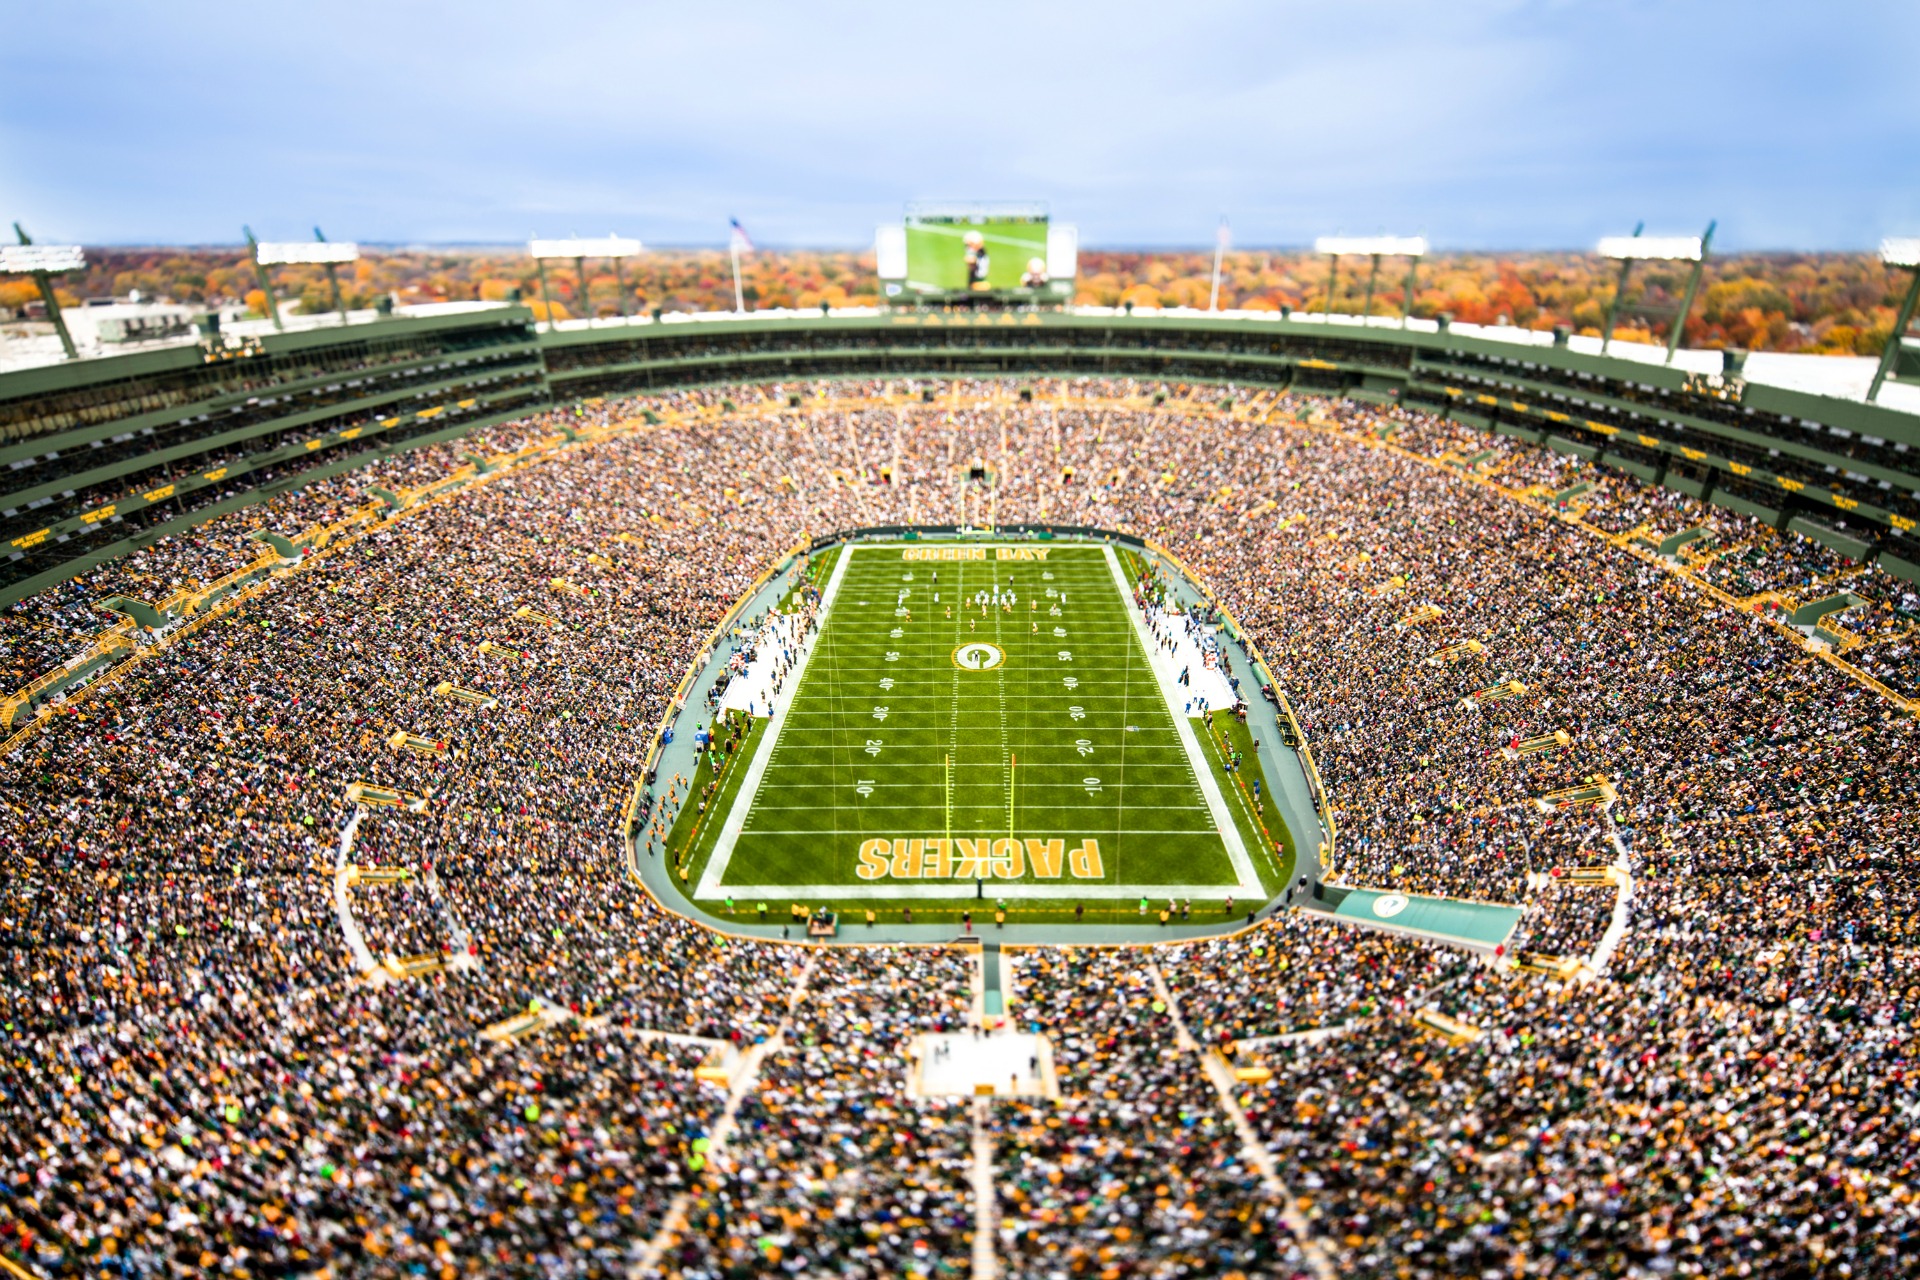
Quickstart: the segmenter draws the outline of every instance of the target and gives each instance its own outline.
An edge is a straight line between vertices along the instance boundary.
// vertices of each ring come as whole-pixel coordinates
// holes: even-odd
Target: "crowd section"
[[[1056,1102],[1004,1101],[996,1104],[995,1176],[999,1210],[999,1256],[1007,1274],[1027,1276],[1119,1275],[1161,1277],[1204,1275],[1306,1276],[1306,1261],[1285,1219],[1285,1196],[1247,1160],[1244,1144],[1199,1061],[1197,1048],[1177,1044],[1171,1006],[1157,993],[1152,953],[1123,949],[1065,949],[1013,953],[1015,984],[1009,1011],[1019,1027],[1051,1038],[1061,1097]]]
[[[729,388],[574,410],[500,430],[491,450],[655,409],[666,421],[501,474],[327,552],[71,705],[0,761],[1,1250],[47,1274],[626,1275],[679,1205],[687,1215],[658,1264],[672,1274],[945,1274],[965,1265],[973,1225],[962,1169],[978,1131],[992,1139],[1001,1261],[1017,1274],[1290,1274],[1301,1253],[1192,1050],[1178,1047],[1157,970],[1204,1047],[1318,1029],[1262,1049],[1276,1075],[1241,1098],[1341,1265],[1356,1275],[1897,1274],[1913,1244],[1920,1119],[1913,1102],[1920,785],[1913,717],[1778,630],[1601,534],[1710,532],[1689,555],[1723,591],[1854,591],[1860,667],[1912,692],[1914,591],[1696,501],[1423,413],[1233,389],[1050,383],[1025,407],[994,384],[939,384],[933,402],[848,403],[898,387]],[[713,627],[767,565],[808,536],[864,525],[995,521],[1100,525],[1176,547],[1263,652],[1308,735],[1338,832],[1334,869],[1351,884],[1528,905],[1525,947],[1590,957],[1613,916],[1612,893],[1557,885],[1553,873],[1621,864],[1636,878],[1627,930],[1599,979],[1566,987],[1405,941],[1286,916],[1231,940],[1146,952],[1062,950],[1020,954],[1013,1014],[1054,1041],[1061,1100],[946,1104],[903,1094],[910,1037],[964,1024],[963,961],[942,951],[823,952],[803,985],[808,949],[722,937],[663,910],[627,878],[617,830],[650,734]],[[0,672],[22,684],[83,646],[113,591],[155,599],[251,560],[255,527],[291,533],[364,506],[367,485],[414,486],[448,474],[469,442],[407,453],[214,522],[0,613]],[[373,956],[468,957],[471,967],[375,986],[360,975],[335,910],[336,865],[404,871],[346,895]],[[722,1160],[704,1161],[723,1098],[692,1078],[705,1047],[657,1040],[660,1032],[762,1055]],[[555,1029],[498,1048],[475,1033],[529,1007],[560,1014]],[[1485,1033],[1455,1045],[1418,1030],[1410,1015],[1433,1006]],[[1534,505],[1582,478],[1585,529]],[[355,808],[354,781],[412,797],[419,811]],[[1490,452],[1493,487],[1432,460]],[[496,696],[490,708],[437,697],[441,681]]]
[[[1839,1023],[1699,995],[1677,974],[1640,972],[1577,987],[1482,971],[1442,998],[1442,1009],[1485,1030],[1478,1039],[1456,1045],[1399,1019],[1377,1019],[1334,1040],[1278,1044],[1265,1057],[1275,1076],[1244,1099],[1255,1126],[1314,1204],[1315,1226],[1347,1274],[1435,1277],[1466,1275],[1907,1275],[1915,1229],[1912,1087],[1898,1062],[1862,1045]]]
[[[973,1157],[974,1119],[971,1099],[908,1097],[915,1037],[928,1032],[954,1032],[968,1026],[972,957],[952,949],[917,948],[837,948],[822,953],[784,1035],[761,1063],[757,1087],[738,1112],[737,1127],[711,1180],[690,1200],[687,1228],[664,1251],[665,1274],[685,1278],[767,1273],[880,1278],[950,1276],[967,1272],[972,1264],[974,1209],[969,1173]]]
[[[99,603],[120,594],[155,605],[176,592],[197,589],[257,560],[264,548],[246,536],[262,529],[288,536],[337,521],[370,504],[369,487],[378,486],[397,492],[442,479],[462,465],[462,455],[511,453],[578,421],[574,410],[564,410],[494,426],[474,436],[389,455],[371,454],[368,465],[335,476],[312,481],[235,512],[215,517],[188,533],[171,535],[0,610],[0,690],[11,691],[58,665],[94,634],[120,620]],[[196,495],[211,503],[237,496],[233,490],[207,489]],[[259,486],[277,478],[271,473],[251,473],[247,483]]]
[[[1226,1048],[1238,1042],[1345,1026],[1351,1020],[1418,1011],[1428,995],[1475,961],[1463,953],[1433,947],[1409,938],[1352,927],[1335,927],[1295,914],[1264,920],[1256,928],[1223,938],[1167,948],[1160,953],[1163,972],[1193,1034],[1204,1047]]]

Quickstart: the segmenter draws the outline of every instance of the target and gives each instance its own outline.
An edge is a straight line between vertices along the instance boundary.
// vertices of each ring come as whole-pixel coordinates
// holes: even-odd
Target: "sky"
[[[532,236],[631,234],[652,245],[722,245],[733,216],[763,245],[862,247],[913,199],[1041,199],[1091,247],[1206,246],[1224,215],[1239,246],[1302,246],[1321,233],[1427,234],[1436,249],[1583,249],[1608,232],[1695,233],[1717,218],[1716,249],[1868,249],[1886,234],[1920,234],[1920,4],[1912,0],[1228,0],[932,3],[807,0],[603,3],[392,0],[240,5],[189,0],[0,0],[0,224],[18,218],[42,242],[233,244],[245,222],[265,240],[327,235],[370,243],[519,243]]]

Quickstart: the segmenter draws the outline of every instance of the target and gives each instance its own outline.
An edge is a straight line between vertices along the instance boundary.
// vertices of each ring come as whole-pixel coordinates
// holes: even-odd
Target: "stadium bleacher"
[[[1352,370],[1326,393],[1186,378],[1178,363],[1230,344],[1202,331],[1135,351],[1168,373],[1036,377],[737,382],[628,395],[650,356],[564,343],[538,397],[610,394],[355,458],[92,563],[47,554],[14,576],[41,585],[0,609],[0,674],[11,689],[0,768],[1,941],[0,1256],[32,1275],[730,1274],[1295,1275],[1896,1275],[1912,1265],[1920,1127],[1912,1083],[1920,901],[1914,590],[1897,519],[1873,525],[1871,559],[1789,526],[1812,506],[1722,506],[1548,440],[1613,439],[1504,402],[1460,415],[1438,380],[1384,404]],[[1093,526],[1174,545],[1265,659],[1312,752],[1335,825],[1329,884],[1521,907],[1513,954],[1480,955],[1340,921],[1305,903],[1224,937],[1167,946],[1009,949],[1007,1028],[1051,1042],[1057,1097],[910,1097],[915,1037],[983,1026],[979,952],[954,946],[815,949],[728,921],[697,921],[633,876],[621,833],[640,758],[715,623],[803,532],[957,521],[951,466],[993,456],[997,519]],[[674,354],[726,377],[793,344],[743,330]],[[1545,366],[1502,375],[1642,406],[1678,397]],[[96,658],[116,594],[178,610]],[[1289,356],[1417,370],[1329,335]],[[1804,627],[1794,612],[1842,591],[1859,602]],[[257,575],[218,598],[207,587],[243,568]],[[685,793],[663,778],[650,798],[668,811]],[[1905,520],[1911,490],[1874,507]],[[1477,377],[1496,357],[1461,348]]]

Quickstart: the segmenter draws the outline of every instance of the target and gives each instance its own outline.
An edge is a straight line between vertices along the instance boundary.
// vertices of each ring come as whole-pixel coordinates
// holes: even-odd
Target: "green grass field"
[[[1275,855],[1246,797],[1249,760],[1235,779],[1201,721],[1187,719],[1148,659],[1115,557],[1102,545],[1069,544],[1011,549],[1046,559],[999,559],[1000,547],[901,543],[846,547],[830,568],[823,625],[786,710],[758,730],[730,764],[718,804],[699,820],[684,815],[668,842],[685,856],[697,900],[870,907],[909,904],[922,911],[973,904],[976,893],[1032,911],[1070,912],[1077,903],[1134,916],[1139,898],[1253,903],[1285,881],[1291,850]],[[984,555],[985,559],[907,559],[936,555]]]

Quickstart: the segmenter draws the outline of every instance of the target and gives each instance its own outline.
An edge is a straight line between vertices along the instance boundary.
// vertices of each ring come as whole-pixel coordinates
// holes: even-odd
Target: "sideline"
[[[834,570],[815,616],[816,631],[812,643],[801,645],[792,670],[790,690],[770,711],[770,730],[763,735],[741,784],[692,898],[710,900],[723,894],[722,881],[730,858],[789,717],[788,711],[797,696],[814,652],[823,644],[832,608],[843,583],[855,549],[847,546],[837,558]],[[773,893],[773,887],[745,886],[755,893]]]
[[[1190,719],[1182,711],[1173,688],[1167,682],[1167,673],[1151,659],[1154,647],[1138,609],[1134,607],[1132,594],[1111,543],[1103,544],[1104,555],[1125,612],[1171,719],[1188,757],[1188,761],[1220,835],[1239,883],[1232,887],[1251,902],[1265,903],[1268,897],[1244,843],[1236,820],[1230,813],[1209,764],[1194,735]]]

